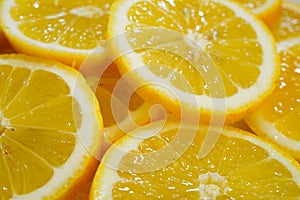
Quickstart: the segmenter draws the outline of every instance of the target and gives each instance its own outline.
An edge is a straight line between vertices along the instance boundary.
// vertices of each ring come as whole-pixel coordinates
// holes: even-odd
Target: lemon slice
[[[77,71],[57,62],[21,55],[0,55],[0,183],[0,193],[1,199],[39,199],[48,198],[53,199],[62,198],[73,199],[81,185],[87,180],[96,169],[98,162],[96,158],[101,144],[103,131],[102,120],[97,100],[82,76]]]
[[[278,76],[280,70],[279,59],[274,41],[271,34],[265,25],[257,18],[237,4],[226,1],[213,0],[187,1],[121,0],[115,2],[112,6],[108,27],[109,40],[110,47],[117,58],[118,69],[137,90],[141,97],[153,104],[161,104],[168,112],[180,117],[188,117],[187,121],[195,119],[200,115],[203,122],[209,122],[214,114],[224,117],[226,122],[238,121],[252,108],[261,102],[274,88],[274,82]]]
[[[100,105],[101,112],[105,129],[105,135],[109,146],[125,135],[129,132],[138,127],[165,117],[164,113],[162,113],[160,109],[153,106],[144,101],[135,91],[122,77],[118,71],[115,65],[109,65],[105,71],[100,75],[100,79],[92,75],[87,78],[91,85],[97,84],[95,93]]]
[[[2,1],[1,12],[2,27],[4,32],[14,49],[18,52],[30,55],[34,55],[57,60],[74,67],[79,68],[81,64],[87,56],[106,56],[106,51],[102,44],[106,40],[107,30],[107,23],[110,7],[112,0],[99,1],[93,0],[88,2],[84,1],[71,2],[67,0],[49,1],[37,1],[33,0],[27,1],[5,0]],[[93,50],[97,47],[97,51]]]
[[[299,67],[300,60],[299,56],[300,52],[300,38],[298,38],[293,40],[285,41],[279,44],[281,51],[282,65],[282,71],[280,77],[277,81],[275,90],[254,113],[246,118],[248,124],[254,132],[270,140],[291,153],[297,160],[300,160],[300,141],[299,130],[300,126],[298,122],[300,114],[300,93],[299,89],[300,79],[300,65]]]
[[[288,155],[269,143],[251,134],[239,129],[227,127],[222,130],[220,138],[212,151],[204,158],[199,157],[200,148],[206,134],[211,134],[215,128],[203,126],[197,128],[174,123],[166,123],[162,128],[160,122],[155,122],[149,126],[135,130],[114,144],[106,153],[94,178],[90,195],[90,199],[243,199],[298,199],[300,195],[300,165]],[[183,153],[179,151],[184,146],[188,147]],[[187,137],[190,133],[194,137]]]
[[[296,3],[297,2],[284,1],[283,4],[282,9],[278,18],[270,27],[270,29],[275,38],[278,42],[285,41],[291,38],[300,37],[300,2]]]
[[[235,2],[240,3],[245,7],[249,9],[256,15],[262,19],[266,24],[270,26],[271,25],[276,21],[280,13],[283,1],[283,0],[238,0],[234,0]]]

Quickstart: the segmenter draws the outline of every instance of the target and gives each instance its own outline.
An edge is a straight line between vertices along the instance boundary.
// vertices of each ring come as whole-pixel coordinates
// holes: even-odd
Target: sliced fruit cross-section
[[[128,79],[135,88],[140,88],[136,91],[147,101],[154,104],[162,104],[169,112],[181,117],[182,113],[186,111],[193,116],[201,114],[201,120],[208,122],[214,112],[225,116],[227,122],[235,121],[242,118],[249,109],[261,102],[266,95],[270,94],[274,87],[274,81],[278,76],[280,70],[279,65],[279,60],[274,41],[271,34],[265,25],[248,11],[236,4],[229,1],[211,0],[192,1],[120,0],[113,4],[109,20],[108,31],[110,38],[110,47],[114,51],[121,74],[129,77]]]
[[[57,60],[74,67],[79,68],[84,59],[90,55],[95,55],[94,49],[98,47],[97,55],[105,55],[105,50],[102,45],[106,39],[107,33],[107,24],[110,7],[113,0],[93,0],[87,1],[83,0],[74,2],[67,0],[61,0],[39,1],[32,0],[26,1],[10,0],[1,1],[1,18],[3,26],[3,30],[5,34],[15,50],[20,53],[31,55],[35,55]]]
[[[288,39],[294,38],[296,37],[300,37],[300,4],[298,3],[288,1],[284,1],[283,4],[279,17],[270,27],[270,29],[275,38],[278,42],[285,41]]]
[[[299,122],[300,116],[300,59],[300,38],[298,38],[293,40],[285,41],[279,44],[281,50],[282,65],[281,63],[282,71],[280,77],[276,82],[276,89],[253,114],[246,118],[247,123],[254,132],[265,137],[274,142],[291,153],[297,160],[300,160],[300,133],[299,135],[300,126]]]
[[[234,0],[235,2],[240,3],[245,7],[249,9],[256,15],[261,19],[268,25],[272,25],[276,20],[278,17],[281,10],[283,0]]]
[[[0,182],[0,199],[31,199],[54,198],[73,198],[81,184],[85,182],[96,169],[98,162],[96,158],[102,139],[103,127],[98,103],[95,96],[81,75],[77,71],[57,62],[21,55],[0,55]]]
[[[135,130],[114,144],[105,155],[95,176],[90,195],[90,199],[205,199],[298,199],[300,195],[300,166],[296,161],[276,147],[251,134],[238,129],[228,127],[224,129],[214,149],[204,158],[199,158],[199,152],[206,134],[211,134],[214,129],[204,126],[198,127],[169,123],[162,127],[160,122],[155,122],[149,126]],[[178,140],[178,134],[196,134],[192,141]],[[183,144],[188,144],[187,150],[182,154],[177,152],[178,148]],[[170,162],[160,166],[156,163],[164,163],[170,156],[177,153],[177,157]],[[173,153],[167,152],[166,148],[173,149]]]
[[[105,135],[110,144],[116,141],[125,135],[132,130],[140,126],[165,117],[163,111],[158,108],[153,107],[142,99],[135,91],[122,77],[118,71],[115,65],[110,65],[100,76],[98,79],[96,76],[87,76],[87,80],[91,83],[89,84],[94,85],[96,81],[97,83],[95,94],[98,99],[105,129]]]

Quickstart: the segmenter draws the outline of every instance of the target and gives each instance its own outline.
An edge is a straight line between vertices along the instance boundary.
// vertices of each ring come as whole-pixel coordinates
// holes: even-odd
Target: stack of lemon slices
[[[300,58],[300,4],[279,0],[247,0],[243,1],[221,0],[97,0],[81,1],[55,0],[47,1],[25,0],[1,0],[0,16],[0,199],[209,199],[300,199],[300,138],[298,121],[300,117]]]

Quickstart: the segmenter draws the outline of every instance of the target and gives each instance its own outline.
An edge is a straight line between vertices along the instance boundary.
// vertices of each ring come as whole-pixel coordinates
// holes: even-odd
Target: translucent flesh
[[[106,32],[109,10],[112,0],[102,1],[93,0],[85,1],[57,0],[42,1],[28,0],[24,1],[16,0],[15,6],[11,8],[10,13],[12,17],[18,24],[18,29],[28,37],[41,42],[48,43],[58,43],[63,46],[78,49],[89,49],[97,47],[101,41],[105,40],[107,36]]]
[[[0,196],[6,199],[12,198],[14,194],[26,194],[42,186],[50,180],[53,175],[55,168],[62,166],[68,159],[73,151],[76,141],[76,137],[75,133],[81,124],[81,112],[76,100],[71,97],[69,87],[60,77],[53,73],[41,70],[36,70],[32,71],[27,68],[17,67],[12,67],[8,65],[0,65],[0,125],[1,129],[0,140]]]
[[[280,13],[279,17],[276,21],[270,28],[270,31],[271,29],[273,35],[277,41],[281,41],[294,37],[300,37],[300,14],[299,7],[296,7],[292,5],[291,7],[287,6],[283,2],[283,7]]]
[[[286,51],[281,53],[282,61],[282,68],[280,77],[276,83],[276,89],[270,97],[266,99],[264,103],[258,112],[262,116],[268,121],[275,124],[275,126],[279,131],[285,135],[298,141],[300,141],[300,133],[299,135],[300,124],[296,122],[298,118],[299,120],[300,106],[300,59],[299,55],[300,51],[300,46],[299,44],[292,47]]]
[[[199,159],[199,150],[206,132],[199,130],[194,140],[186,152],[170,165],[159,170],[145,173],[123,172],[119,170],[118,174],[120,178],[114,185],[112,193],[114,199],[155,199],[159,198],[166,199],[202,199],[206,198],[227,199],[260,199],[273,198],[284,199],[288,198],[292,199],[296,199],[300,197],[300,188],[293,180],[290,172],[279,161],[269,157],[269,153],[262,148],[248,141],[222,135],[213,150],[204,158]],[[149,157],[144,157],[145,153],[157,152],[172,141],[176,133],[176,129],[147,139],[140,144],[138,150],[133,152],[137,155],[135,156],[124,155],[120,165],[131,163],[132,166],[145,165],[157,162]]]
[[[300,136],[299,131],[300,125],[296,122],[299,122],[300,118],[300,107],[299,105],[296,109],[290,112],[283,118],[277,121],[275,125],[276,129],[282,133],[290,138],[299,142],[300,142]]]
[[[6,175],[10,180],[10,183],[5,183],[10,185],[9,188],[15,192],[13,193],[20,194],[25,194],[30,192],[40,187],[46,183],[52,176],[54,172],[51,166],[50,166],[42,159],[35,153],[27,147],[25,147],[17,142],[18,141],[13,140],[8,137],[2,136],[0,140],[1,145],[3,154],[1,155],[5,161],[5,165],[0,167],[2,168],[7,166],[8,172]]]
[[[12,197],[13,191],[12,191],[13,189],[11,188],[9,176],[6,175],[9,173],[9,172],[6,164],[4,158],[5,152],[3,152],[3,148],[1,144],[0,146],[0,165],[1,169],[0,178],[0,196],[5,199],[10,199]]]
[[[141,54],[144,62],[152,72],[161,77],[166,78],[176,87],[184,91],[191,92],[201,95],[206,94],[215,97],[231,96],[237,93],[239,88],[249,88],[255,83],[260,73],[259,67],[262,63],[262,50],[260,44],[258,43],[256,34],[250,25],[242,19],[236,16],[233,11],[218,3],[206,1],[182,1],[176,0],[171,2],[166,0],[154,0],[150,2],[142,1],[133,5],[127,13],[127,17],[130,22],[127,27],[127,37],[130,44],[136,53]],[[210,77],[212,73],[218,79],[219,84],[210,84]],[[222,89],[225,85],[225,92],[211,92]],[[241,31],[243,34],[241,38]]]

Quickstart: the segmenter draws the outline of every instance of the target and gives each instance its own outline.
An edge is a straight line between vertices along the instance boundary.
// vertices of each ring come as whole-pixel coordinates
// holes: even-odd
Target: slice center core
[[[201,174],[199,177],[200,184],[198,189],[200,193],[200,199],[216,199],[218,196],[223,194],[226,195],[227,191],[231,189],[227,186],[227,181],[224,177],[217,173],[207,172],[209,173]]]
[[[184,40],[191,48],[192,49],[197,48],[198,50],[198,52],[202,52],[205,48],[207,44],[207,42],[203,37],[203,35],[192,30],[188,30],[188,32],[186,36],[185,35]]]

